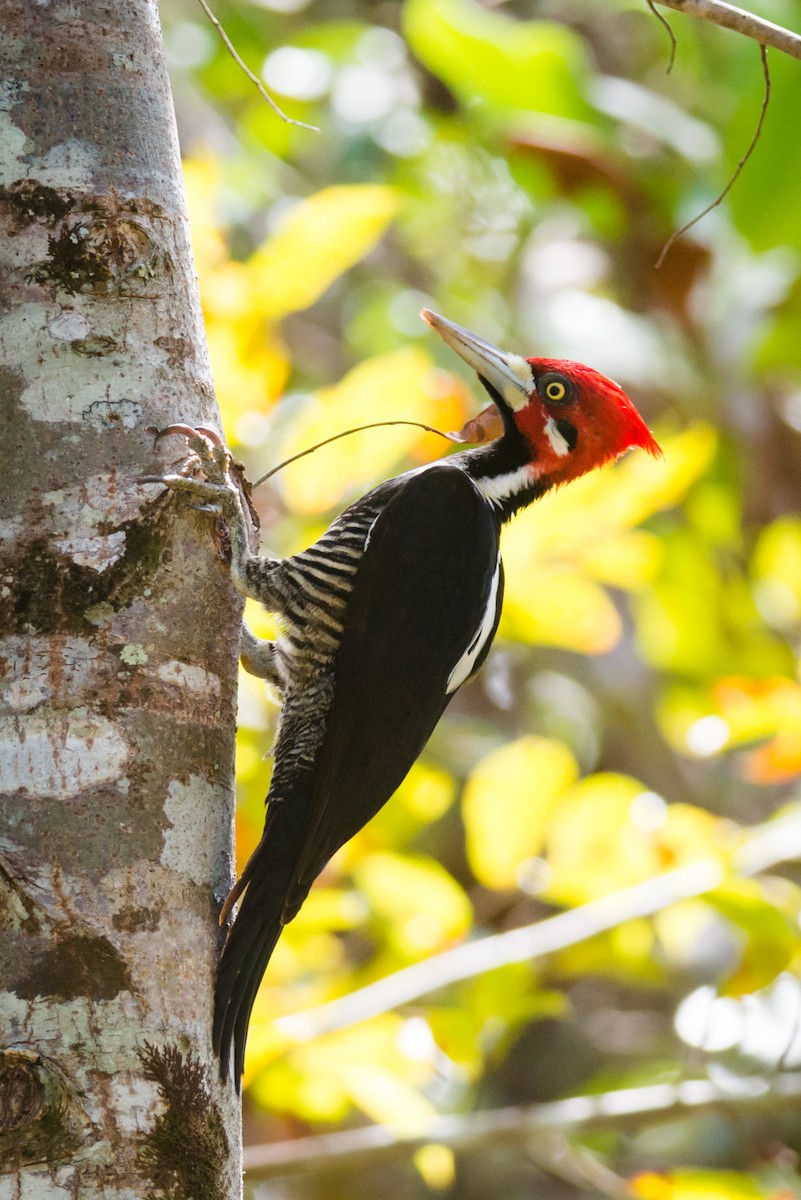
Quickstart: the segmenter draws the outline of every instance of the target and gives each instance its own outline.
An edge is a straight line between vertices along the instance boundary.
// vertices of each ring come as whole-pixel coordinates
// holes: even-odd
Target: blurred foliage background
[[[267,1144],[375,1123],[422,1141],[393,1159],[349,1154],[317,1163],[314,1142],[299,1174],[249,1177],[250,1196],[335,1200],[359,1187],[399,1198],[636,1195],[647,1199],[799,1196],[801,1049],[799,813],[801,694],[796,666],[801,628],[801,158],[794,133],[801,118],[801,64],[770,52],[773,94],[761,142],[727,199],[654,265],[669,233],[718,194],[745,150],[759,115],[763,85],[758,46],[734,34],[669,13],[679,44],[671,74],[667,34],[640,0],[217,0],[214,9],[240,53],[290,115],[321,126],[319,135],[280,122],[235,63],[194,0],[164,0],[163,17],[179,117],[198,270],[225,433],[254,478],[313,441],[363,421],[408,418],[454,430],[484,403],[474,382],[418,318],[425,304],[511,350],[587,361],[625,385],[664,445],[663,462],[636,455],[534,505],[504,535],[508,590],[499,640],[479,679],[460,693],[394,801],[333,861],[281,941],[256,1004],[247,1059],[245,1141]],[[356,434],[294,464],[256,492],[266,547],[284,555],[308,545],[347,502],[386,476],[448,452],[447,442],[405,427]],[[631,1089],[630,1112],[549,1134],[484,1139],[479,1148],[424,1142],[438,1113],[466,1123],[471,1113],[687,1080],[716,1085],[717,1105],[656,1121]],[[261,833],[275,713],[257,680],[241,678],[237,850],[240,869]],[[438,955],[571,909],[576,920],[547,953],[416,994]],[[699,860],[713,869],[712,883],[683,891],[668,873],[648,915],[635,917],[628,892],[601,934],[591,920],[597,900]],[[356,1010],[334,1010],[333,1029],[287,1019],[388,977],[382,1011],[344,1025]],[[761,0],[755,10],[779,23],[800,24],[798,0]],[[395,972],[415,993],[396,1005]],[[264,615],[248,613],[259,633],[270,632]]]

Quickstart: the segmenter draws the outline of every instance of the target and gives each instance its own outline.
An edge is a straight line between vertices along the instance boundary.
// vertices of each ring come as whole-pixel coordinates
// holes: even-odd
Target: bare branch
[[[248,78],[256,87],[262,97],[270,106],[281,120],[287,123],[316,133],[320,132],[318,127],[292,118],[286,115],[268,93],[260,80],[246,65],[236,50],[220,22],[209,6],[206,0],[198,0],[208,18],[216,30],[227,49],[238,65]]]
[[[586,1146],[570,1136],[570,1131],[553,1129],[542,1131],[526,1139],[524,1149],[527,1156],[543,1171],[570,1184],[581,1191],[608,1197],[612,1200],[631,1200],[631,1191],[628,1180],[617,1174]]]
[[[657,268],[661,267],[674,242],[722,202],[736,181],[759,141],[768,107],[771,93],[771,81],[767,58],[767,49],[761,44],[760,49],[765,85],[762,107],[756,129],[749,146],[726,185],[716,198],[699,213],[673,233],[664,245],[655,265]]]
[[[277,1019],[274,1028],[293,1041],[304,1041],[343,1028],[391,1010],[445,986],[468,979],[509,964],[541,958],[608,931],[632,919],[652,916],[679,900],[702,895],[720,885],[727,873],[719,859],[706,859],[650,879],[539,922],[496,935],[472,941],[408,967],[341,998],[308,1011]],[[762,825],[732,854],[731,871],[742,876],[752,876],[779,863],[801,857],[801,807],[786,817]]]
[[[801,35],[721,0],[655,0],[661,5],[735,31],[756,41],[761,45],[773,48],[801,60]]]
[[[303,1173],[320,1173],[334,1169],[355,1170],[382,1162],[406,1158],[427,1144],[436,1143],[473,1151],[488,1145],[524,1143],[534,1159],[546,1166],[553,1157],[555,1133],[580,1134],[596,1128],[633,1129],[655,1120],[670,1120],[727,1106],[742,1111],[785,1109],[801,1103],[801,1073],[785,1073],[775,1076],[768,1087],[760,1077],[750,1092],[728,1091],[709,1080],[687,1080],[676,1085],[663,1084],[571,1098],[547,1103],[485,1111],[466,1115],[440,1115],[417,1134],[398,1134],[388,1127],[380,1125],[244,1148],[244,1167],[251,1179]]]

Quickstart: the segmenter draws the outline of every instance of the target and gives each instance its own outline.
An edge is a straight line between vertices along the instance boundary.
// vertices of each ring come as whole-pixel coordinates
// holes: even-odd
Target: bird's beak
[[[517,411],[528,403],[530,394],[534,389],[533,373],[530,364],[522,357],[502,350],[466,329],[427,309],[423,309],[420,314],[426,322],[442,339],[454,351],[487,382],[494,391],[498,393],[512,411]]]

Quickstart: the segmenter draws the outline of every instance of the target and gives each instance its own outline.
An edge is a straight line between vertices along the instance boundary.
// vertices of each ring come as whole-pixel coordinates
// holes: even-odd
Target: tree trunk
[[[153,431],[172,421],[219,425],[205,350],[185,215],[176,134],[154,0],[0,0],[3,66],[0,111],[0,389],[3,450],[0,466],[0,677],[2,681],[0,877],[0,1069],[0,1197],[169,1197],[173,1200],[229,1200],[240,1195],[239,1111],[231,1085],[220,1085],[210,1046],[212,980],[219,944],[216,915],[229,885],[236,672],[240,604],[216,558],[207,515],[189,511],[136,480],[182,452],[183,442],[155,451]]]

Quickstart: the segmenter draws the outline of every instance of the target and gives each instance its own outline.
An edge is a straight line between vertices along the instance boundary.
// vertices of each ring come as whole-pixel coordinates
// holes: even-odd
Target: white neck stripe
[[[540,471],[536,464],[528,463],[516,469],[499,476],[489,476],[472,479],[475,485],[489,502],[498,505],[504,501],[514,497],[529,489],[539,476]]]

